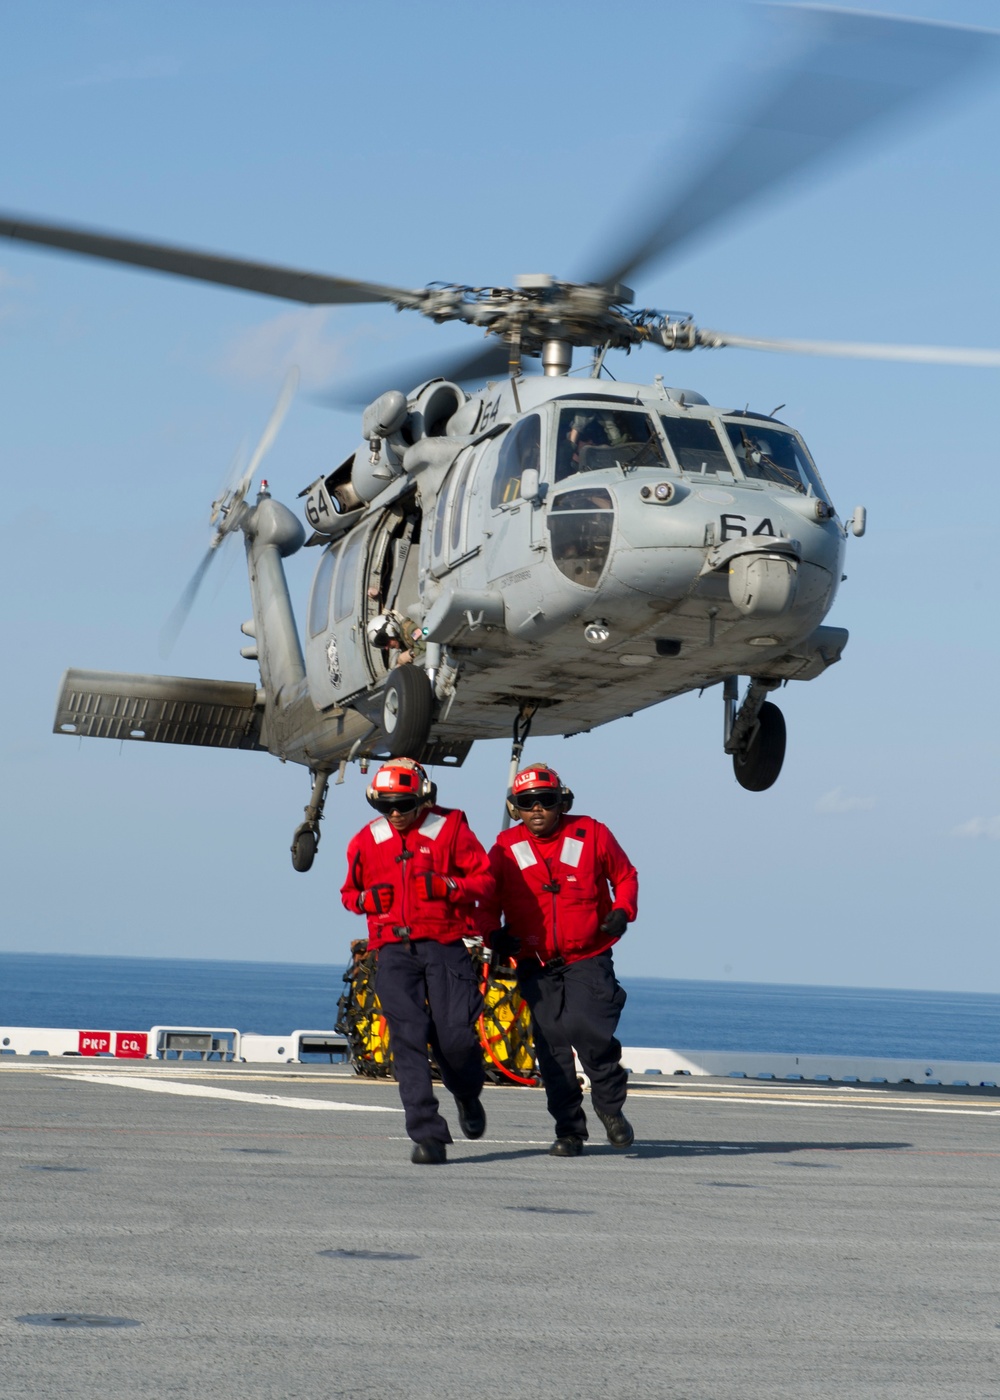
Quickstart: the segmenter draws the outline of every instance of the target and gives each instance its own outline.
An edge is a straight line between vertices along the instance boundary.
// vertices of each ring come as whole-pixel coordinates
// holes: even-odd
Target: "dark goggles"
[[[537,805],[547,811],[555,809],[562,801],[562,793],[550,790],[533,791],[517,794],[513,799],[514,806],[520,811],[528,812]]]
[[[400,795],[402,796],[378,796],[370,799],[370,805],[378,812],[383,815],[397,814],[406,815],[414,813],[422,804],[422,799],[416,796]]]

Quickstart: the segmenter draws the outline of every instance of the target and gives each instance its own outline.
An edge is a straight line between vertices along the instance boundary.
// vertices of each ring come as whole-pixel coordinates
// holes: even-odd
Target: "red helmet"
[[[420,804],[433,803],[436,796],[436,785],[429,780],[425,771],[419,763],[407,758],[397,758],[387,762],[378,769],[367,789],[367,800],[373,806],[386,799],[416,797]]]
[[[524,792],[538,790],[560,790],[562,786],[558,774],[545,764],[537,764],[522,770],[515,776],[511,790],[511,795],[515,796]]]
[[[538,763],[524,769],[517,774],[507,795],[507,805],[512,818],[517,819],[522,815],[515,806],[514,799],[519,795],[530,792],[551,792],[559,795],[565,812],[569,810],[573,801],[573,793],[563,785],[557,773],[548,764]]]

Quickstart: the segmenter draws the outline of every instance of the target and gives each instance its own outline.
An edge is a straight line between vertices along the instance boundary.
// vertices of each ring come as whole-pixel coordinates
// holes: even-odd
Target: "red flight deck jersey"
[[[393,886],[393,903],[387,913],[368,915],[369,943],[372,948],[404,939],[431,939],[445,944],[478,934],[475,903],[494,896],[494,885],[486,852],[470,829],[463,811],[432,806],[426,810],[418,824],[401,836],[383,815],[362,828],[352,839],[348,848],[348,874],[340,892],[344,907],[357,914],[359,893],[377,884]],[[456,883],[445,899],[427,899],[420,875],[433,872]]]
[[[522,822],[500,833],[489,855],[496,886],[496,898],[483,900],[479,914],[481,931],[488,933],[501,925],[501,916],[520,945],[521,955],[534,955],[544,963],[560,958],[569,963],[600,954],[617,941],[599,929],[612,908],[620,908],[631,923],[637,915],[638,879],[636,869],[606,826],[590,817],[564,814],[553,832],[545,840],[533,836]]]

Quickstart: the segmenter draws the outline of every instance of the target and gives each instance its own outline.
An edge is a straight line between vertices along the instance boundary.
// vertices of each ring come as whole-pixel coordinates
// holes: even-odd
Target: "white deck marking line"
[[[228,1100],[268,1107],[272,1106],[317,1111],[340,1111],[386,1113],[402,1113],[403,1109],[386,1106],[375,1106],[321,1099],[264,1094],[203,1086],[186,1082],[145,1079],[135,1075],[117,1075],[109,1073],[76,1071],[69,1073],[53,1075],[72,1081],[82,1081],[161,1093]]]
[[[483,1147],[530,1146],[542,1148],[551,1148],[553,1138],[549,1137],[539,1140],[503,1139],[485,1139],[467,1140],[462,1137],[457,1137],[447,1147]],[[411,1142],[408,1137],[392,1135],[387,1140],[394,1142]],[[461,1160],[449,1158],[449,1160]]]
[[[647,1098],[689,1098],[730,1102],[801,1102],[817,1104],[837,1104],[858,1107],[885,1107],[893,1105],[913,1106],[913,1096],[897,1095],[880,1095],[874,1100],[859,1103],[846,1097],[824,1097],[812,1096],[810,1092],[782,1095],[780,1099],[766,1092],[748,1092],[717,1094],[705,1090],[700,1092],[690,1091],[670,1094],[664,1093],[646,1095]],[[948,1101],[937,1097],[926,1099],[927,1105],[945,1107]]]
[[[687,1093],[683,1096],[685,1101],[726,1102],[749,1104],[763,1104],[803,1108],[807,1107],[844,1108],[855,1110],[874,1111],[955,1114],[970,1116],[1000,1116],[1000,1109],[984,1110],[951,1108],[942,1106],[900,1106],[869,1101],[857,1102],[828,1099],[818,1099],[767,1098],[756,1096],[731,1096]]]

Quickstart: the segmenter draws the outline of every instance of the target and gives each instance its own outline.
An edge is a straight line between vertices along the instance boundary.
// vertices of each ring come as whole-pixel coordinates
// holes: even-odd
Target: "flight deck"
[[[361,1400],[640,1396],[712,1400],[820,1397],[994,1397],[1000,1395],[1000,1315],[996,1293],[1000,1231],[1000,1090],[978,1087],[871,1085],[635,1076],[627,1108],[638,1138],[625,1154],[609,1148],[598,1123],[582,1159],[550,1159],[551,1125],[540,1090],[487,1087],[488,1132],[480,1142],[456,1141],[444,1167],[412,1166],[395,1084],[356,1077],[347,1067],[9,1058],[0,1064],[4,1237],[0,1359],[4,1396],[128,1400],[139,1395],[244,1400]],[[443,1109],[457,1134],[453,1104],[443,1095]]]

